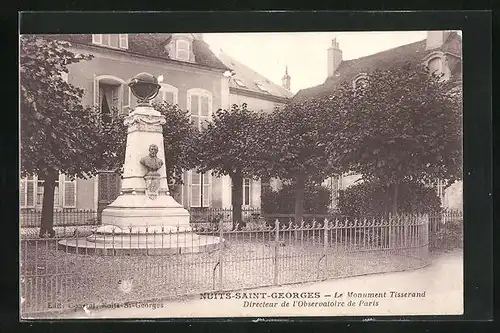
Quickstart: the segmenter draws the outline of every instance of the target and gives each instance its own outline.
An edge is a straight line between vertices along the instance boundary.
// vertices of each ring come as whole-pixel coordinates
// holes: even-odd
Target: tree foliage
[[[277,191],[268,191],[263,194],[262,201],[262,210],[267,214],[293,214],[295,210],[295,200],[296,192],[293,184],[284,184],[282,188]],[[304,199],[304,214],[324,214],[328,213],[328,206],[329,208],[331,194],[329,189],[318,184],[309,184],[305,186]]]
[[[260,158],[263,147],[262,129],[265,116],[248,109],[246,103],[239,106],[234,104],[230,110],[219,110],[213,114],[212,121],[207,123],[202,130],[198,140],[198,158],[197,162],[199,172],[210,172],[217,176],[230,175],[232,182],[233,223],[241,222],[241,212],[243,179],[253,177],[260,174],[263,162]]]
[[[40,234],[53,234],[52,224],[55,182],[59,171],[68,176],[86,178],[94,174],[107,165],[116,165],[120,156],[116,151],[116,145],[125,140],[119,128],[115,128],[116,122],[103,124],[98,110],[84,107],[82,103],[83,90],[68,83],[62,77],[63,73],[68,73],[68,66],[82,61],[92,59],[92,55],[78,55],[67,49],[70,45],[66,42],[48,39],[39,36],[27,35],[20,37],[20,109],[21,131],[21,176],[38,174],[44,181],[44,193]]]
[[[383,183],[372,181],[367,181],[351,186],[344,190],[340,191],[339,204],[340,214],[348,216],[362,218],[378,217],[383,216],[392,211],[393,199],[393,195],[391,187]],[[438,211],[440,207],[440,200],[435,190],[421,183],[404,182],[400,184],[399,194],[400,201],[398,213],[428,213]]]
[[[197,149],[199,130],[195,128],[190,118],[189,112],[179,109],[177,105],[173,105],[165,102],[155,103],[152,106],[165,117],[166,122],[163,126],[163,136],[165,156],[165,165],[169,184],[182,184],[182,173],[186,170],[192,169],[196,166],[197,156]]]
[[[362,174],[363,179],[392,185],[394,210],[397,210],[398,184],[406,182],[418,183],[422,182],[429,183],[439,179],[447,180],[450,184],[462,177],[462,102],[460,93],[449,93],[451,86],[437,75],[430,74],[425,67],[407,64],[403,67],[384,71],[376,70],[369,75],[366,85],[356,87],[344,86],[340,92],[341,100],[348,101],[343,107],[342,125],[332,150],[338,150],[340,144],[341,154],[340,164],[347,170]]]
[[[339,121],[339,109],[333,101],[328,102],[323,99],[312,99],[299,103],[290,103],[281,109],[277,109],[268,117],[265,141],[265,149],[262,153],[265,157],[267,167],[266,171],[269,176],[291,181],[295,185],[295,220],[301,221],[304,207],[304,192],[308,183],[320,182],[329,176],[339,171],[339,165],[336,160],[334,145],[330,143],[330,151],[327,150],[327,144],[337,132],[337,125],[335,121]],[[327,126],[326,119],[334,120]]]

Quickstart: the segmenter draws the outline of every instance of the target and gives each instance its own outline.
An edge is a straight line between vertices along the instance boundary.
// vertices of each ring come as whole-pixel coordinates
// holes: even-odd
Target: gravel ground
[[[272,243],[228,240],[221,255],[219,251],[191,254],[155,256],[138,255],[134,256],[104,256],[71,254],[56,249],[56,241],[46,242],[24,242],[21,251],[21,264],[22,282],[21,289],[23,312],[56,311],[66,311],[86,305],[99,306],[132,301],[176,298],[191,294],[216,290],[220,287],[219,268],[223,271],[222,290],[232,290],[277,284],[286,284],[391,271],[400,271],[421,266],[423,262],[408,255],[416,255],[415,250],[400,251],[397,255],[384,251],[350,252],[337,248],[328,250],[329,255],[323,258],[323,248],[319,246],[289,244],[275,248]],[[217,265],[220,257],[224,258],[221,267]],[[275,250],[279,258],[275,264],[274,258]],[[278,265],[278,275],[273,269]]]

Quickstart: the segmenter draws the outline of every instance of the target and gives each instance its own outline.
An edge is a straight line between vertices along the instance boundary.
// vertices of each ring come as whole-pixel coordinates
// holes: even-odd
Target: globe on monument
[[[129,85],[134,96],[138,98],[139,103],[146,103],[150,100],[156,97],[158,93],[161,86],[160,85],[157,78],[151,74],[143,72],[138,74],[130,80]]]

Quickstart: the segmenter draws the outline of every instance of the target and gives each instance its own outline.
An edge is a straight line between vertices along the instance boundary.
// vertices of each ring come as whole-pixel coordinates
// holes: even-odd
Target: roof
[[[167,33],[142,33],[140,34],[128,34],[128,49],[118,49],[119,51],[138,54],[149,57],[158,58],[178,63],[182,63],[181,61],[170,59],[166,51],[165,46],[169,41],[172,35]],[[193,47],[193,52],[195,56],[195,63],[202,66],[224,70],[229,70],[217,57],[210,49],[207,43],[202,40],[197,34],[194,34]],[[100,47],[108,49],[108,47],[96,45],[92,43],[92,34],[59,34],[57,35],[50,35],[50,37],[68,41],[74,43],[91,45],[95,47]]]
[[[328,77],[323,84],[309,88],[300,90],[293,98],[294,101],[299,101],[305,98],[318,97],[322,97],[329,94],[343,83],[352,81],[358,74],[365,73],[369,73],[376,69],[387,70],[399,67],[409,62],[415,64],[421,63],[426,56],[436,51],[448,52],[461,57],[462,50],[461,38],[456,32],[452,32],[447,39],[441,48],[430,50],[426,50],[426,39],[394,48],[371,55],[352,60],[342,61],[339,66],[334,76]],[[451,69],[452,74],[452,79],[457,79],[461,74],[461,66],[454,65]]]
[[[235,73],[232,80],[230,80],[230,88],[256,93],[264,97],[267,93],[258,87],[259,85],[269,92],[269,95],[282,98],[292,98],[294,94],[286,89],[272,82],[268,79],[250,68],[221,51],[218,56],[221,61]],[[244,86],[238,85],[238,81],[244,84]]]

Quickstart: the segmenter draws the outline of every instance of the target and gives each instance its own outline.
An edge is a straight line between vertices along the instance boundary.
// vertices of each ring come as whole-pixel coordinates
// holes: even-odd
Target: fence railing
[[[53,211],[53,225],[57,227],[67,226],[100,225],[100,217],[97,211],[91,210],[82,210],[73,209],[69,210]],[[28,209],[20,209],[20,226],[23,227],[30,228],[40,227],[42,214],[40,210]]]
[[[429,234],[430,250],[441,249],[449,249],[463,246],[463,212],[456,210],[444,210],[442,211],[431,214],[429,218]]]
[[[273,226],[256,222],[246,224],[244,228],[226,228],[222,219],[214,228],[202,227],[193,229],[194,233],[156,230],[152,236],[154,241],[142,243],[148,230],[131,230],[126,233],[115,233],[114,229],[95,242],[91,231],[65,227],[52,238],[21,239],[21,304],[23,318],[54,311],[66,311],[85,306],[90,309],[132,302],[144,302],[191,294],[306,282],[375,273],[413,269],[426,265],[428,261],[429,219],[426,215],[411,216],[407,215],[381,219],[326,220],[300,224],[275,222]],[[213,247],[204,246],[211,240]],[[166,248],[170,251],[160,251]]]

